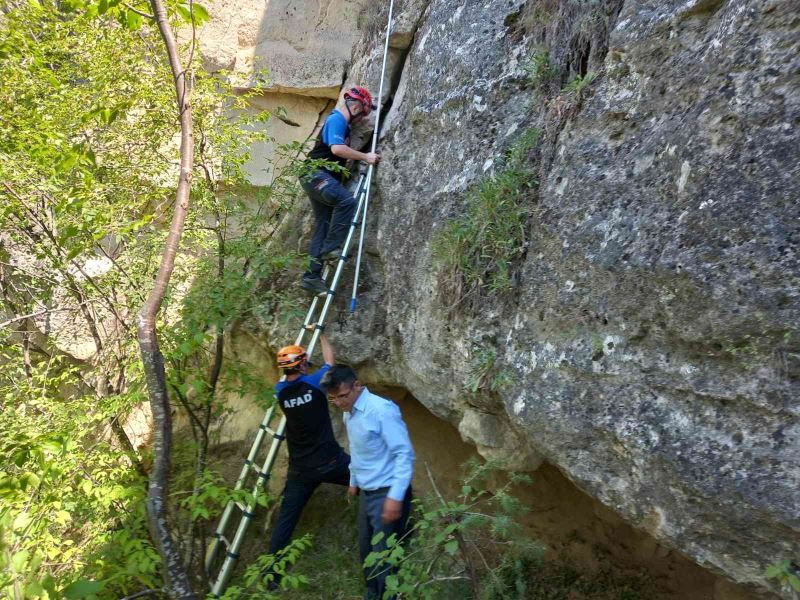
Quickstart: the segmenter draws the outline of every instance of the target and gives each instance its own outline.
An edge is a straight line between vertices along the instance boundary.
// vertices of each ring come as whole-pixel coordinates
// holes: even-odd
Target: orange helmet
[[[295,367],[301,364],[306,359],[307,355],[305,350],[302,346],[296,345],[290,345],[280,349],[277,355],[277,366],[282,369],[287,369]]]

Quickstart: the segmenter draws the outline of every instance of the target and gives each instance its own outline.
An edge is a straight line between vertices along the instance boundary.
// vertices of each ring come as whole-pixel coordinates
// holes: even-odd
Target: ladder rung
[[[247,505],[242,502],[236,501],[235,504],[243,514],[243,518],[251,519],[256,517],[255,513],[248,512]]]

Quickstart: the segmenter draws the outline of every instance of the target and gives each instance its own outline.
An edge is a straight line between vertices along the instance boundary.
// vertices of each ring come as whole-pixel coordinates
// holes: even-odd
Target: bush
[[[534,87],[538,87],[546,84],[555,78],[558,72],[550,63],[548,50],[540,50],[530,57],[523,66],[523,70],[527,73],[529,83]]]
[[[526,163],[527,155],[539,138],[539,129],[530,129],[523,134],[505,156],[503,169],[481,182],[467,197],[466,210],[463,214],[448,222],[434,238],[433,247],[434,255],[440,264],[444,287],[457,303],[469,296],[482,293],[490,295],[507,291],[513,286],[512,275],[516,262],[524,255],[526,247],[526,227],[530,214],[530,207],[522,203],[527,192],[537,184],[534,173]]]
[[[498,464],[470,461],[465,465],[466,475],[462,482],[461,493],[454,498],[446,498],[439,490],[429,470],[428,474],[435,494],[424,500],[415,500],[416,510],[412,529],[405,540],[398,540],[394,533],[388,538],[385,550],[369,554],[364,563],[365,568],[376,574],[386,569],[393,570],[386,578],[386,596],[396,594],[405,599],[466,598],[525,598],[519,577],[509,576],[509,569],[537,560],[542,555],[542,547],[526,538],[518,517],[527,510],[510,492],[513,485],[531,482],[525,475],[509,474],[506,484],[492,492],[485,490],[487,480],[498,468]],[[377,533],[372,543],[378,542],[383,533]],[[522,595],[512,593],[514,589],[522,591]]]

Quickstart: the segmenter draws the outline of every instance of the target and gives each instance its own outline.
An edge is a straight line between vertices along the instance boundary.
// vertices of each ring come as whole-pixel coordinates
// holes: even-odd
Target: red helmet
[[[344,95],[345,100],[351,99],[359,101],[362,105],[365,114],[369,114],[370,110],[374,110],[378,107],[372,104],[372,99],[371,95],[367,89],[359,86],[356,86],[349,89]]]

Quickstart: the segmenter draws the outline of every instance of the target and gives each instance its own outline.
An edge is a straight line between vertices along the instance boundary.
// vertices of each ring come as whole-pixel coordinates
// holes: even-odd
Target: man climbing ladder
[[[235,484],[235,490],[245,489],[254,473],[257,478],[252,485],[252,496],[247,502],[229,501],[221,516],[206,557],[205,565],[213,598],[221,596],[232,573],[251,521],[256,517],[255,508],[270,476],[287,426],[287,417],[283,417],[275,430],[270,425],[276,409],[274,404],[267,411],[256,433],[253,443]],[[351,158],[370,163],[366,172],[360,175],[356,193],[357,203],[351,214],[352,220],[345,231],[341,250],[333,253],[339,258],[335,266],[326,267],[324,275],[330,289],[314,284],[313,290],[319,294],[325,293],[324,301],[319,295],[312,300],[295,344],[300,345],[311,324],[316,323],[306,350],[311,355],[321,335],[345,265],[344,257],[354,239],[359,221],[361,226],[350,311],[355,309],[358,278],[367,220],[367,212],[374,168],[381,158],[376,151],[380,119],[375,120],[370,153],[364,154],[349,148],[347,142],[348,128],[354,117],[374,109],[369,94],[365,89],[356,87],[347,91],[344,96],[347,117],[343,134],[335,139],[321,135],[321,144],[331,150],[331,155],[344,159]],[[311,255],[315,257],[308,274],[312,280],[315,271],[319,282],[323,284],[321,276],[323,248],[337,250],[338,244],[328,244],[328,225],[338,200],[329,193],[327,201],[321,192],[331,183],[325,174],[315,172],[303,182],[314,206],[314,201],[320,197],[325,201],[320,203],[329,208],[330,212],[321,211],[317,220],[318,229],[315,233],[316,246],[313,239]],[[381,105],[388,53],[394,1],[390,0],[377,105]],[[233,523],[234,514],[240,515],[233,537],[229,537],[228,526]],[[263,460],[258,458],[264,442],[271,439],[267,453]],[[311,183],[316,176],[325,177],[328,183],[316,187]],[[344,146],[337,149],[339,156],[332,151],[333,146]],[[336,178],[330,178],[344,189]],[[336,127],[332,121],[331,130]]]
[[[297,344],[285,347],[278,352],[277,362],[285,377],[276,387],[278,404],[286,418],[286,438],[289,454],[289,464],[286,483],[281,496],[281,506],[272,534],[269,551],[273,555],[286,546],[305,506],[315,489],[322,483],[331,483],[348,487],[350,479],[349,465],[350,458],[334,438],[326,395],[321,389],[320,380],[335,363],[334,352],[326,336],[322,333],[319,338],[325,364],[313,374],[309,374],[309,363],[305,349]]]
[[[315,218],[315,227],[312,237],[309,252],[311,259],[309,269],[302,278],[301,287],[317,294],[326,292],[327,288],[321,277],[323,260],[335,260],[339,258],[356,205],[356,200],[353,195],[342,183],[343,175],[341,171],[332,171],[322,167],[301,178],[301,184],[311,203]],[[328,116],[315,145],[308,155],[308,159],[325,160],[337,163],[344,168],[347,160],[363,161],[374,166],[380,161],[380,155],[375,152],[362,153],[350,147],[350,125],[359,122],[375,109],[370,93],[364,87],[352,87],[343,94],[344,112],[336,109]]]

